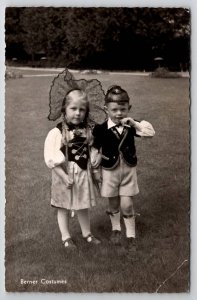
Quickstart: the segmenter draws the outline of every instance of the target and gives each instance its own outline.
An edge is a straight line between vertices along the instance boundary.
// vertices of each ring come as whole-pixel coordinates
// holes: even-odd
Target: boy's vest
[[[118,132],[115,127],[108,129],[107,125],[107,121],[102,124],[95,126],[93,132],[94,139],[93,147],[102,151],[102,156],[103,156],[101,164],[104,169],[114,169],[118,164],[121,156],[129,166],[133,167],[137,165],[137,161],[135,145],[134,136],[137,136],[136,131],[134,127],[124,127],[123,131],[121,135]]]

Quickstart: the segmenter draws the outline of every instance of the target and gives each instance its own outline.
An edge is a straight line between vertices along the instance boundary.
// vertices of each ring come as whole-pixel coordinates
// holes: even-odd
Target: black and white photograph
[[[191,9],[185,7],[57,7],[10,6],[5,9],[5,196],[5,292],[90,293],[190,293],[191,208],[190,194],[190,128],[191,30]]]

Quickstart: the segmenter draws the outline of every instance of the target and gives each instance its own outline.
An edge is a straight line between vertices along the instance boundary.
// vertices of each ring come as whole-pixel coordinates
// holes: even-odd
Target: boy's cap
[[[117,85],[113,85],[115,86],[110,87],[107,92],[105,98],[105,102],[106,104],[111,102],[122,103],[129,103],[130,100],[127,92],[119,86]]]

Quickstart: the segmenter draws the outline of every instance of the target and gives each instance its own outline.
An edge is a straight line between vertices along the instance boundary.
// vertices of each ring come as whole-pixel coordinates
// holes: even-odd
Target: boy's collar
[[[114,123],[111,119],[110,117],[107,121],[107,125],[108,129],[109,129],[116,126],[117,124]]]

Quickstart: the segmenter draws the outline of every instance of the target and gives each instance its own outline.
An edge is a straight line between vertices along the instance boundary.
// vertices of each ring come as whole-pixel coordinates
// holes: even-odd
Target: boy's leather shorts
[[[136,167],[131,167],[126,164],[123,159],[120,159],[120,163],[119,164],[116,168],[111,170],[107,170],[102,168],[102,179],[101,192],[101,196],[105,197],[126,196],[133,196],[139,193],[139,190],[137,180],[137,176]]]

